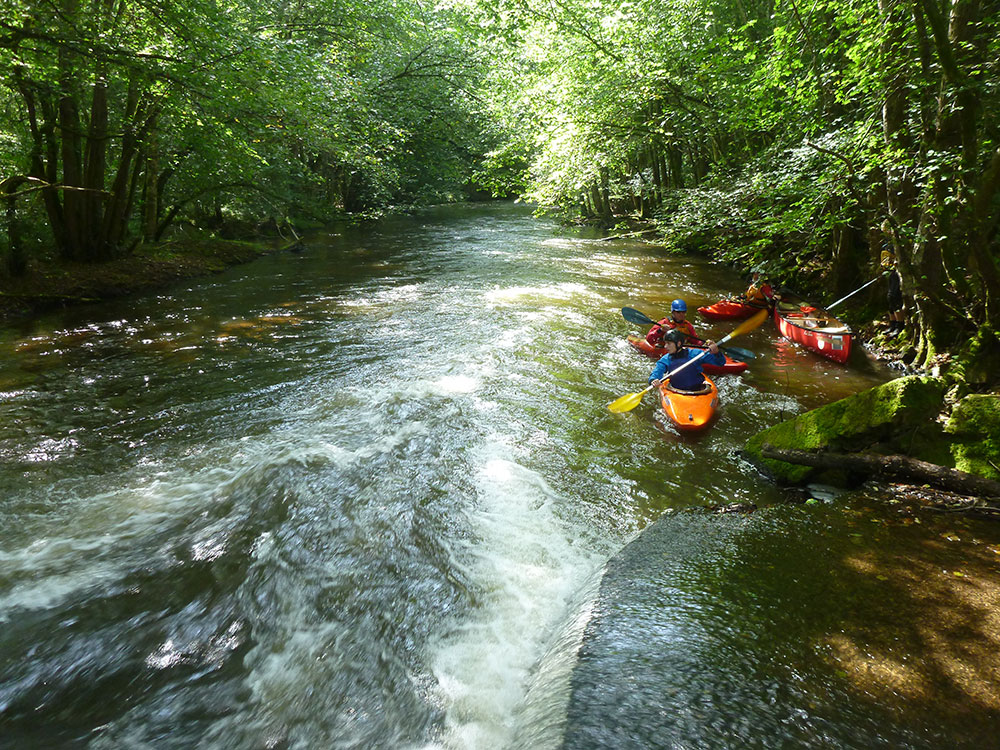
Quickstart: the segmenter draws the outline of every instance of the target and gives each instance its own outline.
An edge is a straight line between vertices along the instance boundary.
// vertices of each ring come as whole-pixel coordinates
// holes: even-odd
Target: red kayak
[[[736,360],[726,356],[724,365],[719,366],[703,361],[702,368],[704,372],[712,374],[738,374],[747,369],[747,363]],[[629,335],[628,342],[636,349],[647,356],[658,359],[667,353],[665,348],[652,346],[644,337]],[[697,351],[703,350],[703,347],[688,346],[688,348]]]
[[[853,335],[851,329],[830,314],[823,310],[804,303],[796,304],[781,302],[776,306],[774,316],[777,327],[782,336],[820,355],[842,364],[846,363],[850,353]]]
[[[711,321],[730,320],[740,320],[749,318],[763,308],[735,300],[722,300],[711,305],[697,308],[699,313],[707,320]]]

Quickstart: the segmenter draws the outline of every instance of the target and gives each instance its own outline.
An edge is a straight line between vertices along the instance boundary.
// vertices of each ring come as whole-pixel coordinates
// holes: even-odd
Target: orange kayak
[[[666,382],[660,385],[661,401],[664,411],[673,424],[681,431],[696,431],[706,428],[712,420],[718,406],[718,391],[713,381],[705,376],[706,386],[704,392],[698,393],[675,391]]]

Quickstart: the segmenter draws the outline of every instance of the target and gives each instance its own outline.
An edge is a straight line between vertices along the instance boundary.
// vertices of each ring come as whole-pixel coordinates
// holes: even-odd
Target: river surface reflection
[[[315,234],[303,253],[275,255],[161,293],[68,310],[0,331],[0,622],[0,734],[14,746],[75,747],[544,747],[560,743],[576,651],[606,565],[639,530],[672,509],[718,502],[778,503],[790,497],[733,456],[748,435],[767,424],[880,382],[890,376],[860,355],[845,368],[782,343],[769,324],[735,342],[759,354],[746,376],[718,378],[723,413],[709,434],[681,437],[661,419],[652,400],[624,416],[608,413],[606,403],[643,385],[652,364],[629,348],[619,308],[629,304],[657,318],[680,295],[694,308],[743,286],[735,274],[701,259],[668,257],[642,244],[613,244],[533,217],[523,205],[454,206]],[[699,329],[719,337],[732,327],[700,324]]]

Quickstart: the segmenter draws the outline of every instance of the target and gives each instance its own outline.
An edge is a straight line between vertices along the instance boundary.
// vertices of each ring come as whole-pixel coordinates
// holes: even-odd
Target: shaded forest
[[[55,0],[48,2],[13,1],[0,10],[0,171],[5,208],[2,237],[6,274],[17,274],[34,259],[50,256],[89,262],[121,257],[187,223],[206,229],[329,220],[341,215],[373,215],[384,208],[489,196],[522,196],[567,217],[612,227],[631,217],[655,224],[669,249],[699,251],[741,269],[763,265],[772,278],[836,296],[877,276],[880,251],[894,250],[910,315],[907,332],[917,366],[932,366],[943,352],[957,350],[969,381],[988,381],[1000,318],[1000,117],[1000,5],[979,0],[817,0],[811,3],[734,0],[482,0],[216,3],[205,0]]]

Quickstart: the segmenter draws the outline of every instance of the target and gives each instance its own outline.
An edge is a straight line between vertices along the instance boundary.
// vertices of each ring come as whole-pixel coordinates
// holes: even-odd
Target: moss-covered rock
[[[917,436],[935,427],[935,419],[941,408],[945,385],[942,378],[911,376],[897,379],[838,401],[804,413],[759,433],[750,439],[744,449],[745,455],[774,476],[780,482],[796,484],[816,478],[819,469],[763,458],[761,451],[765,442],[780,448],[807,450],[822,448],[847,452],[863,450],[875,445],[890,451],[914,452],[912,443]]]
[[[973,394],[965,397],[956,405],[944,430],[951,438],[950,447],[956,469],[994,479],[1000,479],[1000,436],[1000,396],[993,394]]]
[[[966,383],[978,386],[988,386],[997,382],[1000,369],[1000,342],[996,333],[987,324],[979,328],[962,350],[958,352],[950,370],[952,376]]]

